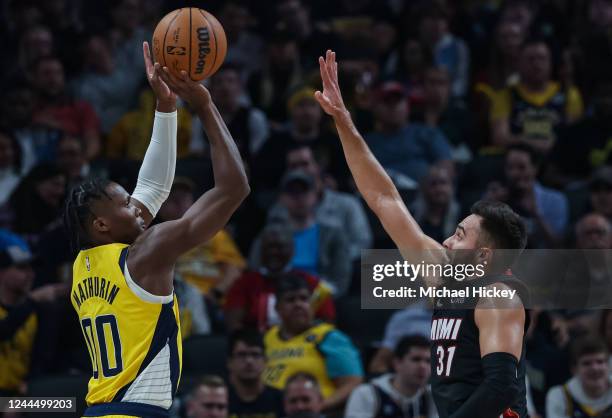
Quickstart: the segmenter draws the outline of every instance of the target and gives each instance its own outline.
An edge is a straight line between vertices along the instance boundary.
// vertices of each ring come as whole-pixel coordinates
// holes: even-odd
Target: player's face
[[[472,264],[476,262],[475,255],[475,250],[479,248],[479,239],[481,231],[481,217],[477,215],[472,214],[459,223],[454,234],[448,238],[443,242],[443,246],[447,251],[448,258],[451,264]]]
[[[394,369],[401,380],[406,384],[412,386],[422,386],[426,384],[430,375],[430,349],[423,347],[413,347],[400,359],[394,359]]]
[[[255,381],[259,380],[265,367],[265,358],[263,350],[261,347],[248,345],[241,341],[239,341],[235,346],[232,354],[228,362],[228,367],[230,374],[236,377],[240,380],[247,381]]]
[[[298,380],[291,383],[286,389],[286,393],[284,399],[285,414],[290,415],[301,412],[307,412],[318,413],[321,411],[322,403],[322,399],[316,388],[311,382]]]
[[[306,288],[294,291],[290,291],[283,294],[277,303],[277,310],[282,322],[291,328],[294,329],[308,328],[312,321],[312,311],[310,303],[310,293]]]
[[[136,239],[145,229],[145,222],[141,215],[141,210],[135,205],[131,197],[124,188],[115,183],[111,183],[107,187],[106,191],[110,199],[101,199],[95,202],[92,210],[96,217],[93,222],[94,228],[109,235],[114,242],[129,244],[133,243]]]
[[[608,356],[604,353],[597,353],[584,355],[577,361],[576,374],[583,385],[591,388],[607,383],[609,367],[608,362]]]
[[[222,387],[214,387],[200,386],[196,391],[187,405],[187,414],[189,418],[226,418],[228,415],[228,396],[227,389]]]

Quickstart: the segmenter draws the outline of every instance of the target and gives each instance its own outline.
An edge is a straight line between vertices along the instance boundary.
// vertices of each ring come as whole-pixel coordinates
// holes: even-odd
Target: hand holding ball
[[[227,42],[224,30],[218,20],[211,14],[202,9],[194,8],[183,8],[171,12],[161,19],[154,31],[152,46],[155,61],[168,68],[169,72],[180,78],[180,71],[184,69],[192,80],[197,81],[210,77],[219,69],[225,58],[227,50]]]

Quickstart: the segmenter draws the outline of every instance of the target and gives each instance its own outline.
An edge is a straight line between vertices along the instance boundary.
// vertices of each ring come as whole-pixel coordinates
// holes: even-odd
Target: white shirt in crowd
[[[568,390],[570,394],[581,406],[586,407],[596,412],[602,411],[608,407],[612,406],[612,385],[604,395],[595,399],[591,398],[585,393],[581,384],[577,377],[572,377],[567,383]],[[558,385],[549,390],[546,397],[546,418],[572,418],[568,414],[568,408],[567,399],[562,385]]]

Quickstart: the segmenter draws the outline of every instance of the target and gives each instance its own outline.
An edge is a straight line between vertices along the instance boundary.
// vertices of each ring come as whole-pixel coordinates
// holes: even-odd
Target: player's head
[[[393,367],[398,377],[401,381],[404,387],[423,387],[427,382],[430,375],[430,343],[428,339],[421,335],[409,335],[402,338],[397,344],[394,350],[393,361]]]
[[[70,193],[67,200],[65,209],[64,220],[67,229],[70,233],[72,247],[74,251],[98,245],[113,243],[119,243],[132,244],[145,228],[145,222],[141,215],[141,211],[132,201],[131,197],[123,187],[113,182],[94,179],[75,187]]]
[[[608,385],[609,365],[608,361],[609,355],[608,349],[604,341],[596,337],[589,336],[576,341],[571,348],[572,371],[579,380],[586,392],[590,393],[605,392]]]
[[[228,415],[228,391],[227,386],[221,377],[211,375],[207,375],[202,378],[195,388],[191,392],[187,404],[187,416],[190,418],[226,418]]]
[[[235,379],[246,384],[254,384],[260,380],[265,366],[265,349],[262,335],[257,330],[251,329],[244,329],[232,333],[229,338],[228,349],[228,358],[227,363],[230,379]]]
[[[294,273],[288,273],[279,278],[276,288],[276,309],[279,315],[283,327],[294,332],[301,332],[307,329],[311,326],[313,318],[313,314],[310,302],[312,292],[306,279],[301,275]]]
[[[443,245],[445,249],[450,250],[450,257],[452,262],[473,262],[480,263],[486,260],[491,269],[497,269],[504,270],[510,267],[526,246],[527,234],[525,225],[521,217],[517,214],[505,203],[494,201],[482,201],[475,202],[471,209],[471,214],[460,222],[456,229],[455,233],[444,241]],[[505,250],[502,258],[496,258],[496,265],[492,264],[494,250]]]
[[[291,376],[286,383],[284,393],[284,407],[287,415],[303,412],[308,412],[319,413],[323,405],[323,399],[319,385],[315,377],[308,373],[300,372]]]
[[[18,298],[25,296],[31,288],[34,277],[34,274],[31,266],[32,254],[26,242],[18,236],[5,230],[0,230],[0,291],[8,295]]]

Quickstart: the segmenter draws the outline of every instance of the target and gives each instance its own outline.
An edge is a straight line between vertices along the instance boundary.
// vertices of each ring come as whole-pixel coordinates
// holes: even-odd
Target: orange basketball
[[[200,80],[212,76],[219,68],[225,59],[227,48],[226,36],[223,28],[217,19],[211,14],[204,10],[196,8],[182,8],[171,12],[161,19],[154,31],[152,45],[154,60],[167,67],[171,73],[178,76],[181,70],[185,70],[193,80]]]

